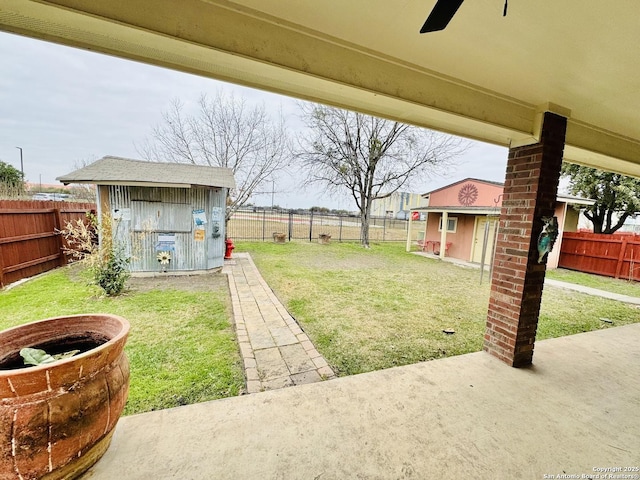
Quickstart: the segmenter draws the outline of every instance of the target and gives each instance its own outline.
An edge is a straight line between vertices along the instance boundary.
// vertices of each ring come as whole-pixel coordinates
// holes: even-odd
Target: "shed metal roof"
[[[235,182],[232,170],[228,168],[173,163],[153,162],[109,156],[105,156],[90,165],[56,178],[64,184],[73,183],[113,185],[130,185],[176,187],[207,186],[212,187],[235,188]]]

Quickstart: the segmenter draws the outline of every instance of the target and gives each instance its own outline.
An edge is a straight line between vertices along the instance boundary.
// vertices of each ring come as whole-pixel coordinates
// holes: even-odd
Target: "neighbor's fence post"
[[[293,224],[293,214],[292,210],[289,210],[288,229],[288,236],[290,242],[292,238]]]
[[[624,263],[625,256],[627,245],[627,237],[623,237],[621,246],[619,254],[616,265],[615,278],[617,279],[620,277],[622,268]]]
[[[63,235],[59,233],[57,235],[58,239],[59,249],[59,265],[63,266],[67,265],[66,253],[64,248],[65,244]],[[54,208],[54,225],[55,231],[60,231],[63,227],[62,222],[61,213],[59,208]]]
[[[0,288],[4,287],[4,265],[2,253],[0,248]],[[1,248],[1,244],[0,246]]]
[[[310,221],[309,238],[310,243],[312,240],[313,220],[314,214],[313,210],[311,210],[310,215]]]
[[[262,229],[262,241],[264,242],[266,238],[265,236],[266,220],[266,210],[263,210]]]

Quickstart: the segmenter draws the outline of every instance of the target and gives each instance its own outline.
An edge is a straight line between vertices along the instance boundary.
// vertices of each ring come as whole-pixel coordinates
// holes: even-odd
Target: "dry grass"
[[[321,245],[301,242],[284,244],[256,243],[240,243],[237,248],[241,251],[249,251],[267,282],[310,336],[315,345],[341,376],[481,350],[489,296],[489,281],[479,284],[479,271],[406,253],[402,244],[375,244],[368,251],[355,244]],[[539,339],[610,327],[601,318],[612,319],[616,325],[640,321],[640,309],[603,299],[546,287],[544,293],[538,335]],[[448,336],[442,330],[453,328],[456,333]]]

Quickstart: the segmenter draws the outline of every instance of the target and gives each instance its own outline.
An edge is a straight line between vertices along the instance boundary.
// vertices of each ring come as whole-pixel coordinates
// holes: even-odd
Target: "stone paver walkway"
[[[334,378],[335,374],[326,361],[316,349],[308,337],[279,301],[260,274],[248,253],[235,253],[232,260],[226,261],[223,270],[228,275],[233,309],[233,315],[239,344],[244,363],[248,394]]]

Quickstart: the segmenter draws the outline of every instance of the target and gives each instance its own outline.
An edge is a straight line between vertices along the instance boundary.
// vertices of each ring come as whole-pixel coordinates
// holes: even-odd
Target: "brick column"
[[[546,263],[538,264],[537,240],[542,228],[542,216],[553,216],[564,146],[567,118],[546,111],[544,115],[540,143],[510,149],[506,172],[504,191],[493,269],[484,350],[515,367],[527,366],[532,363],[533,352],[546,267]]]

